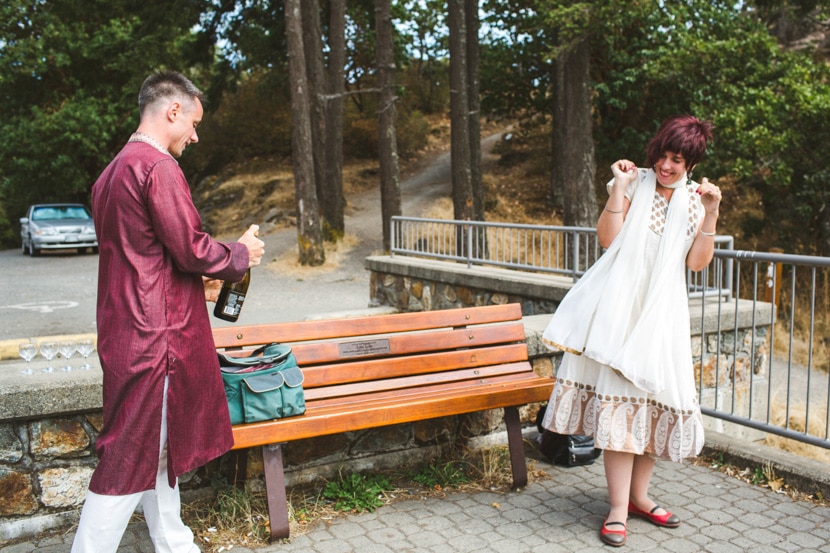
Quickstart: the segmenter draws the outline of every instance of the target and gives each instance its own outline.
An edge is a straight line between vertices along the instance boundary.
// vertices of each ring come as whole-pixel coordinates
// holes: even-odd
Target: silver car
[[[22,253],[35,256],[45,249],[76,249],[80,253],[87,248],[91,248],[93,252],[97,252],[98,244],[92,217],[88,209],[82,204],[37,204],[29,207],[27,216],[20,219],[21,231]]]

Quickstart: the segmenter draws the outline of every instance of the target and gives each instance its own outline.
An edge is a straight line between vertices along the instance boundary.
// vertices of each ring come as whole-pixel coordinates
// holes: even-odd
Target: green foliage
[[[334,508],[338,510],[359,512],[366,511],[372,512],[378,507],[384,504],[382,498],[384,494],[392,489],[390,482],[384,475],[363,475],[356,473],[352,473],[346,476],[341,475],[340,480],[327,483],[322,494],[325,499],[334,502]]]
[[[353,159],[376,159],[378,150],[378,121],[376,115],[376,109],[377,103],[375,98],[367,98],[365,105],[369,108],[364,112],[359,111],[353,106],[347,105],[344,117],[343,140],[343,149],[345,157]],[[413,154],[426,146],[429,129],[428,121],[420,111],[410,109],[406,102],[400,102],[397,109],[396,128],[396,134],[399,157],[406,157]]]
[[[218,108],[204,119],[198,130],[200,141],[198,147],[187,150],[181,161],[184,170],[195,184],[205,176],[218,173],[224,167],[259,157],[289,157],[291,153],[290,97],[286,81],[274,78],[272,74],[259,71],[245,74],[234,90],[229,89],[217,100]]]
[[[715,141],[695,175],[731,181],[736,187],[751,188],[760,198],[765,223],[747,217],[742,233],[752,246],[756,239],[764,248],[777,245],[795,253],[830,254],[830,161],[819,146],[830,141],[830,73],[826,60],[816,58],[810,48],[797,51],[782,48],[770,34],[767,25],[784,17],[793,18],[818,9],[827,10],[828,2],[764,2],[759,11],[751,4],[717,0],[686,0],[682,2],[662,2],[658,0],[608,0],[588,3],[565,0],[488,0],[491,25],[501,22],[506,31],[486,45],[482,57],[482,106],[492,116],[548,117],[552,103],[551,82],[556,55],[577,40],[589,40],[592,46],[592,78],[597,166],[603,168],[623,156],[642,162],[646,145],[661,121],[674,113],[691,113],[715,123]],[[598,181],[604,182],[610,174],[599,170]]]
[[[585,39],[592,47],[591,78],[597,163],[601,169],[623,155],[641,162],[646,143],[662,119],[673,113],[690,112],[716,124],[716,140],[696,175],[722,179],[758,198],[757,214],[743,223],[743,237],[798,253],[830,254],[830,159],[822,147],[830,137],[830,68],[812,49],[788,50],[776,42],[828,15],[828,0],[760,0],[737,3],[727,0],[599,0],[487,0],[483,2],[481,65],[482,111],[489,116],[548,123],[553,100],[551,83],[558,53]],[[189,177],[196,180],[246,158],[289,155],[290,140],[283,2],[269,1],[170,0],[164,8],[134,0],[10,0],[0,5],[0,88],[0,244],[17,245],[17,219],[32,201],[88,201],[89,186],[137,125],[136,95],[143,78],[154,69],[173,68],[184,71],[209,92],[208,115],[199,131],[203,142],[180,160]],[[422,148],[427,137],[425,115],[443,112],[449,98],[445,6],[440,0],[398,0],[392,4],[396,18],[395,59],[399,69],[398,144],[401,157]],[[374,0],[350,0],[347,4],[347,89],[374,88]],[[349,95],[344,129],[346,157],[373,157],[376,151],[376,97],[370,93]],[[322,3],[322,22],[327,25],[327,3]],[[601,170],[597,180],[604,181],[609,175]]]
[[[0,7],[0,89],[3,109],[0,113],[0,199],[11,222],[0,217],[0,240],[15,235],[17,218],[23,214],[28,204],[35,201],[87,201],[91,184],[137,124],[137,92],[142,81],[152,70],[164,67],[194,67],[213,51],[190,48],[197,37],[191,32],[208,0],[176,0],[164,9],[134,0],[51,0],[44,2],[9,0]]]
[[[830,140],[830,70],[825,62],[813,59],[811,51],[789,51],[781,48],[767,32],[764,23],[750,14],[728,10],[728,4],[695,2],[696,10],[672,4],[666,8],[667,17],[683,32],[674,32],[673,41],[659,47],[645,69],[645,79],[650,88],[646,102],[659,107],[659,118],[677,112],[691,112],[712,121],[716,127],[716,139],[704,163],[706,174],[716,177],[728,177],[739,186],[752,188],[760,194],[766,221],[776,224],[744,227],[745,238],[753,239],[760,230],[765,247],[776,245],[798,253],[828,254],[828,243],[826,206],[830,196],[826,184],[830,169],[830,160],[815,147]]]
[[[762,486],[767,484],[769,480],[769,472],[762,467],[755,467],[750,476],[750,481],[752,484]]]
[[[428,114],[438,113],[446,109],[449,99],[448,30],[446,26],[446,11],[442,0],[405,0],[398,3],[395,10],[399,29],[403,29],[397,36],[406,55],[402,55],[398,65],[403,69],[395,76],[402,84],[405,90],[402,100],[410,108]]]
[[[481,64],[480,72],[481,94],[481,106],[483,113],[494,118],[511,118],[519,116],[547,116],[550,112],[550,90],[552,74],[552,65],[549,58],[550,44],[553,39],[553,33],[544,23],[542,16],[534,9],[537,0],[485,0],[484,5],[485,15],[482,19],[482,27],[500,30],[491,34],[482,42],[480,50]]]
[[[456,461],[447,461],[445,462],[435,462],[424,466],[416,473],[411,476],[412,480],[428,488],[440,488],[457,487],[462,484],[470,482],[470,478],[466,472],[464,463]]]

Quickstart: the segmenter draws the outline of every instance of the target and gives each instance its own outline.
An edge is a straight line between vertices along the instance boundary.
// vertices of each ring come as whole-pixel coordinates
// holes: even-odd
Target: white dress
[[[550,348],[565,351],[543,423],[544,427],[561,434],[584,434],[593,436],[596,447],[607,450],[653,455],[676,461],[699,454],[704,444],[702,421],[693,373],[685,276],[685,259],[703,219],[703,209],[696,191],[697,183],[686,184],[685,176],[668,203],[657,191],[654,171],[641,169],[626,191],[631,205],[621,232],[600,259],[576,284],[559,306],[543,336],[543,342]]]

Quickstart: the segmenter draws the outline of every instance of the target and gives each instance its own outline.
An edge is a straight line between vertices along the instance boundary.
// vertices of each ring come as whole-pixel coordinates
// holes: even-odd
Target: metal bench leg
[[[280,539],[288,538],[290,533],[281,444],[271,444],[263,446],[263,458],[268,511],[270,523],[270,542]]]
[[[507,430],[508,442],[513,479],[513,489],[525,487],[528,481],[526,460],[521,425],[518,407],[504,407],[504,418]]]
[[[248,451],[244,449],[232,451],[230,458],[232,464],[229,471],[229,483],[237,487],[243,487],[247,479],[247,465]]]

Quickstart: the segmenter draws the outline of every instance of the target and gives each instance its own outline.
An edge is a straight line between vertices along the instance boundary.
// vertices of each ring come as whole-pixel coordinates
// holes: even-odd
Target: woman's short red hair
[[[686,165],[689,170],[702,160],[706,150],[707,142],[712,140],[713,124],[703,121],[691,115],[677,115],[669,118],[664,121],[648,145],[646,152],[647,156],[646,163],[647,167],[653,167],[665,152],[681,153],[686,161]]]

